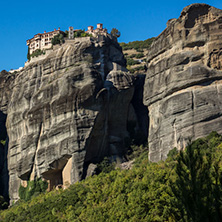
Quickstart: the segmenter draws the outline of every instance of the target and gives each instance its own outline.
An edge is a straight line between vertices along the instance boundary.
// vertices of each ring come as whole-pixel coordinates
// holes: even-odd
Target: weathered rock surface
[[[121,158],[125,151],[124,139],[129,135],[126,128],[130,102],[134,92],[133,79],[126,71],[125,67],[126,63],[119,45],[110,37],[104,37],[100,36],[99,39],[83,38],[69,41],[26,65],[22,71],[18,73],[13,82],[13,88],[11,96],[7,93],[2,95],[1,106],[7,114],[7,120],[6,125],[9,138],[8,158],[9,178],[9,190],[12,200],[16,200],[18,196],[18,190],[21,182],[38,177],[48,180],[50,188],[59,184],[67,185],[80,180],[93,173],[94,164],[101,161],[106,154],[114,159]]]
[[[168,151],[174,147],[183,148],[189,138],[194,139],[207,135],[212,131],[217,131],[222,134],[222,32],[222,11],[205,4],[193,4],[185,8],[178,19],[172,19],[167,23],[167,27],[156,39],[152,45],[148,55],[148,71],[145,82],[144,97],[144,104],[148,106],[150,122],[148,144],[149,142],[149,158],[153,161],[158,161],[167,157]]]
[[[8,105],[10,101],[12,92],[13,91],[14,81],[16,77],[16,75],[15,73],[11,73],[4,70],[0,72],[0,110],[5,114],[7,114]]]
[[[8,150],[8,145],[7,134],[5,125],[6,119],[6,114],[0,111],[0,195],[4,197],[7,202],[9,197],[8,188],[9,177],[8,170],[7,158]]]
[[[8,169],[7,159],[8,149],[8,144],[6,126],[5,127],[6,122],[8,105],[10,100],[13,88],[13,85],[16,74],[12,74],[4,70],[0,72],[0,195],[4,197],[7,202],[8,198],[8,194],[9,196],[8,189],[9,178]]]

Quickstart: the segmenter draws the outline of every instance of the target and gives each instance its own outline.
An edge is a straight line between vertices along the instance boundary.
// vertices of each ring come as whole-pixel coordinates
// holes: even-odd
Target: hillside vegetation
[[[155,39],[154,37],[143,41],[135,41],[127,43],[120,43],[120,45],[122,48],[127,61],[127,66],[128,70],[132,73],[146,73],[146,55],[152,43]]]
[[[21,201],[9,209],[1,212],[0,217],[0,221],[36,221],[40,222],[51,221],[84,221],[101,222],[108,221],[112,222],[117,221],[185,221],[189,222],[222,221],[222,194],[222,136],[212,132],[208,137],[197,140],[189,144],[185,150],[178,153],[176,149],[171,150],[166,161],[162,161],[158,163],[152,163],[148,161],[147,152],[143,152],[136,160],[131,170],[124,170],[116,169],[106,173],[103,172],[96,176],[90,177],[84,181],[72,185],[69,189],[64,190],[57,190],[34,197],[29,202]]]

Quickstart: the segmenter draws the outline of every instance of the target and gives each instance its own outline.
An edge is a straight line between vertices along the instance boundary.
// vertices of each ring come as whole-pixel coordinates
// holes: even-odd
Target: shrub
[[[43,50],[39,49],[35,50],[30,56],[31,57],[38,57],[40,55],[45,54],[45,52]]]
[[[142,53],[138,53],[140,54],[137,54],[134,56],[138,59],[144,57],[144,54]]]
[[[52,45],[61,44],[65,42],[64,37],[65,34],[60,33],[60,34],[55,35],[51,41]]]
[[[23,187],[21,184],[19,190],[19,195],[20,199],[27,201],[31,199],[33,195],[34,196],[35,196],[43,192],[45,192],[48,186],[48,183],[40,178],[36,179],[38,180],[28,181],[27,183],[27,187]]]
[[[133,68],[132,68],[129,66],[127,67],[130,72],[133,73],[141,71],[146,72],[146,67],[144,66],[140,66]]]
[[[0,140],[0,143],[4,146],[6,142],[6,140]]]
[[[104,159],[98,164],[97,169],[97,173],[102,173],[100,172],[108,173],[115,169],[114,163],[111,163],[111,162],[108,157],[104,157]]]
[[[140,62],[129,58],[127,58],[127,65],[133,66],[132,65],[140,64]]]
[[[92,36],[92,35],[85,32],[85,30],[78,30],[74,32],[74,36],[75,38],[78,37],[85,37]]]
[[[5,201],[4,197],[0,195],[0,210],[7,209],[8,205],[8,203],[9,202]]]
[[[119,38],[121,34],[119,30],[115,28],[112,28],[111,33],[111,35],[117,38]]]
[[[136,51],[139,52],[144,52],[143,49],[139,48],[136,48]]]
[[[133,54],[129,56],[129,58],[133,58],[137,55],[135,54]]]

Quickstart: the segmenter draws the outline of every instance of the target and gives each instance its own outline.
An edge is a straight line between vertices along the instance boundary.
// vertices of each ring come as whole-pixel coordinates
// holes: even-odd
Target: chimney
[[[46,33],[46,31],[43,32]]]
[[[53,30],[56,31],[56,29]]]
[[[60,27],[57,29],[60,30]]]

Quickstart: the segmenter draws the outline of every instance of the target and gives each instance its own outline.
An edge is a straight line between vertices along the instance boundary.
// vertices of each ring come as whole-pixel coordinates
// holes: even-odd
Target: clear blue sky
[[[87,26],[92,25],[95,27],[97,23],[103,23],[105,28],[110,32],[114,26],[121,32],[121,36],[118,42],[126,42],[138,40],[144,40],[151,37],[159,35],[165,29],[167,21],[172,18],[178,18],[183,8],[188,5],[197,2],[188,0],[156,1],[150,1],[144,0],[136,1],[114,0],[110,1],[102,0],[95,1],[91,0],[85,0],[81,1],[77,0],[47,0],[29,1],[23,0],[19,1],[12,0],[10,1],[1,1],[0,26],[0,71],[4,69],[6,70],[15,69],[23,66],[26,59],[27,51],[26,40],[33,37],[34,34],[52,30],[59,27],[63,30],[67,30],[69,26],[73,26],[74,28],[87,29]],[[222,9],[222,0],[212,0],[199,3],[206,3],[218,8]]]

